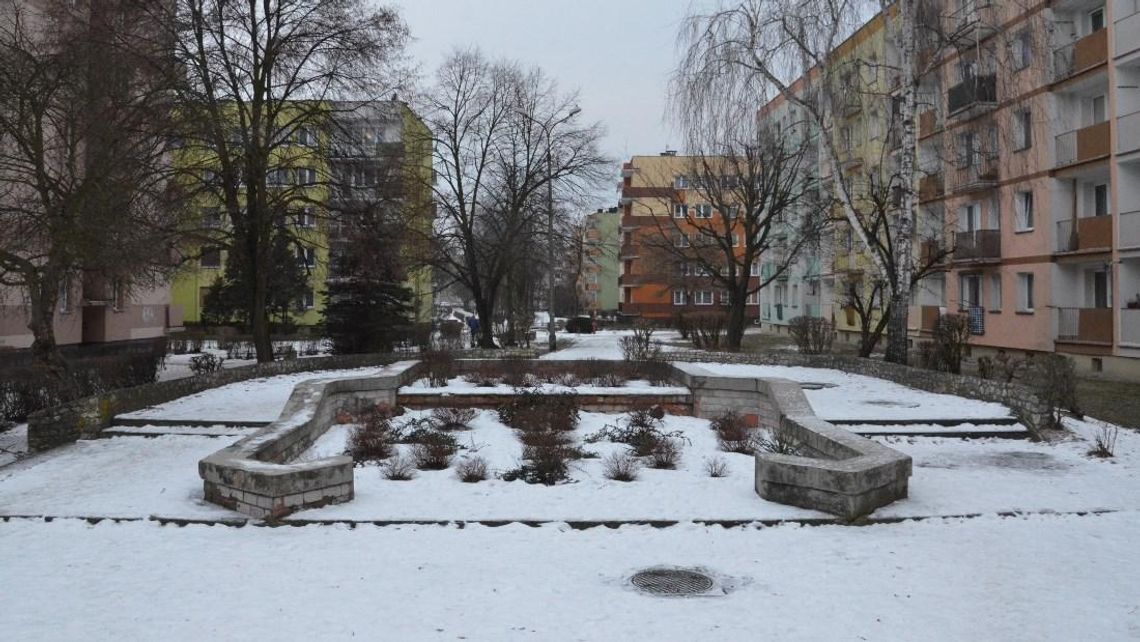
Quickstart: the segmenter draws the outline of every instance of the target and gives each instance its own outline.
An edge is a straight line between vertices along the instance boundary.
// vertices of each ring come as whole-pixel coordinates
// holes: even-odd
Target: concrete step
[[[137,427],[150,426],[193,427],[202,427],[223,426],[237,428],[258,428],[270,425],[271,421],[223,420],[170,419],[127,417],[116,417],[112,420],[114,425],[119,426]]]

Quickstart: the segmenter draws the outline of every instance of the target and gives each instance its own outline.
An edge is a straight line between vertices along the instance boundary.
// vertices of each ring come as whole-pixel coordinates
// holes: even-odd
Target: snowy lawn
[[[620,336],[628,336],[633,333],[628,330],[602,330],[592,334],[564,334],[560,336],[572,338],[573,344],[569,348],[542,355],[539,359],[560,360],[583,359],[607,359],[614,360],[623,358],[619,345]]]
[[[372,376],[397,372],[409,366],[411,362],[398,362],[388,366],[342,370],[303,372],[238,382],[119,416],[124,418],[150,420],[202,422],[253,421],[269,422],[277,419],[296,385],[304,381],[320,379],[333,379]]]
[[[994,419],[1010,417],[1011,411],[1001,404],[974,400],[956,396],[925,392],[880,379],[830,369],[781,366],[713,363],[676,363],[678,367],[695,374],[712,374],[721,376],[767,378],[782,378],[802,383],[825,384],[822,388],[815,389],[805,388],[805,395],[818,416],[831,420],[880,420],[917,421],[943,419]]]
[[[725,528],[684,525],[661,529],[641,525],[575,531],[563,525],[435,527],[318,526],[270,528],[100,522],[95,525],[73,520],[0,522],[0,628],[10,640],[386,639],[391,640],[1119,640],[1140,636],[1140,513],[1127,512],[1107,515],[953,519],[862,527]],[[626,580],[636,570],[663,564],[705,569],[730,590],[717,596],[685,599],[650,597],[634,591]]]

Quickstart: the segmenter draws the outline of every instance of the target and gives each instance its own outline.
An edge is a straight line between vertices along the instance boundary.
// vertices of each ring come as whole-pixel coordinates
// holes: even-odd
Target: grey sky
[[[608,130],[604,151],[617,161],[634,154],[656,154],[668,145],[676,149],[680,138],[664,120],[666,82],[676,55],[674,43],[678,25],[690,6],[689,0],[396,0],[415,39],[409,52],[428,75],[453,48],[477,45],[491,57],[506,57],[542,67],[566,89],[579,89],[583,118],[602,121]],[[617,196],[611,192],[598,206],[610,204]]]

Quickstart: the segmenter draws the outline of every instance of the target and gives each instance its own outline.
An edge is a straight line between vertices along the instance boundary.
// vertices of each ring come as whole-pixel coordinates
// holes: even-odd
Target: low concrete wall
[[[692,389],[695,416],[710,418],[731,410],[752,418],[761,427],[784,430],[802,445],[803,455],[756,453],[755,490],[760,496],[775,502],[819,510],[851,519],[871,513],[877,508],[906,497],[913,462],[909,456],[845,430],[816,416],[799,384],[788,380],[726,377],[678,369],[677,377]]]
[[[398,388],[417,377],[418,365],[412,365],[401,372],[390,375],[345,379],[307,381],[297,385],[277,421],[257,432],[199,461],[199,475],[203,479],[205,499],[257,518],[279,518],[298,510],[351,500],[354,493],[352,458],[345,456],[336,456],[313,461],[289,463],[310,447],[334,422],[336,413],[344,408],[359,409],[368,405],[396,403]]]
[[[1049,426],[1049,407],[1031,387],[1017,383],[1008,383],[983,379],[976,377],[934,371],[872,359],[834,355],[803,355],[795,352],[739,353],[693,351],[668,352],[666,357],[672,361],[693,362],[713,362],[739,364],[797,366],[834,369],[883,379],[913,388],[935,393],[948,394],[998,403],[1008,406],[1025,426],[1035,434]]]
[[[661,406],[670,414],[679,415],[693,415],[693,403],[690,394],[630,393],[628,394],[580,394],[576,395],[581,410],[593,412],[626,412],[634,405]],[[422,409],[442,407],[455,407],[489,409],[495,409],[512,400],[516,395],[508,393],[502,394],[441,394],[426,392],[403,392],[398,395],[398,405],[413,409]]]

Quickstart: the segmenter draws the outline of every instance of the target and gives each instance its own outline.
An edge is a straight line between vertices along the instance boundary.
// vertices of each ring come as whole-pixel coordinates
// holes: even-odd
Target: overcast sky
[[[691,5],[688,0],[388,0],[399,6],[414,38],[409,54],[423,66],[425,79],[453,48],[477,45],[490,57],[505,57],[540,66],[566,89],[578,89],[584,119],[601,121],[607,128],[604,151],[617,161],[635,154],[653,154],[678,145],[680,136],[665,122],[665,88],[676,57],[675,40],[677,28]],[[598,202],[597,206],[616,204],[616,191]]]

